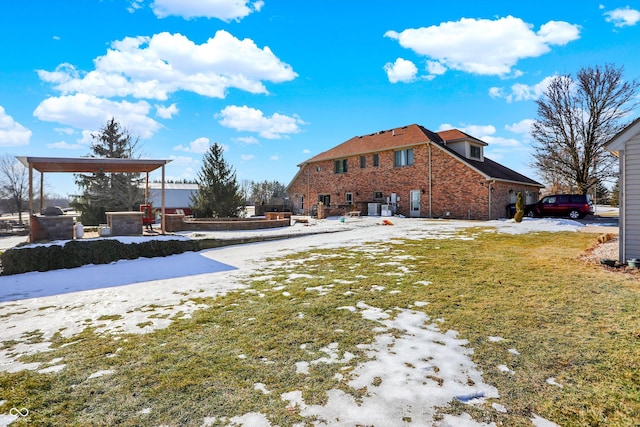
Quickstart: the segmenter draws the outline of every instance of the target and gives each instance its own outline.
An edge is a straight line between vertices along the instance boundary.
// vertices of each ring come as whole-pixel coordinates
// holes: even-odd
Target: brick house
[[[515,203],[517,193],[522,192],[526,203],[535,203],[543,185],[485,157],[483,151],[486,143],[456,129],[435,133],[419,125],[412,125],[355,137],[299,164],[299,170],[286,189],[297,214],[314,214],[320,201],[327,215],[341,215],[351,211],[359,211],[364,215],[388,215],[399,214],[409,217],[474,219],[487,220],[507,217],[510,211],[507,205]]]

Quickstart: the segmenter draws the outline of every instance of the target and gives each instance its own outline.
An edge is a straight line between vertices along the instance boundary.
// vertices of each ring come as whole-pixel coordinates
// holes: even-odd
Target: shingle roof
[[[484,161],[471,159],[467,158],[445,146],[441,148],[447,149],[450,153],[479,171],[491,179],[495,179],[505,181],[510,181],[524,183],[537,186],[544,187],[544,185],[521,174],[484,156]]]
[[[468,140],[470,139],[482,145],[487,146],[488,144],[481,140],[457,129],[450,129],[452,130],[441,131],[437,133],[442,139],[442,140],[450,142],[462,140]]]
[[[436,133],[416,124],[376,132],[368,135],[354,137],[340,144],[305,161],[304,164],[342,158],[376,152],[391,150],[423,144],[430,141],[451,155],[479,171],[490,179],[494,179],[518,182],[544,187],[543,185],[519,173],[485,157],[483,161],[469,159],[456,152],[447,146],[445,142],[452,142],[462,140],[471,140],[485,146],[489,144],[457,129],[453,129]]]
[[[311,163],[368,153],[397,149],[401,147],[415,145],[428,142],[430,140],[436,142],[442,141],[438,135],[419,125],[413,124],[407,126],[386,130],[379,131],[375,133],[362,136],[356,136],[334,147],[311,158],[303,163]]]

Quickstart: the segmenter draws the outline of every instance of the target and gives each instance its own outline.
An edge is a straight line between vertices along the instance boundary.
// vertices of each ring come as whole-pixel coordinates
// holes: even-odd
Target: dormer
[[[484,161],[484,147],[488,145],[488,144],[467,134],[456,129],[445,131],[437,133],[442,138],[443,142],[441,143],[469,160]]]

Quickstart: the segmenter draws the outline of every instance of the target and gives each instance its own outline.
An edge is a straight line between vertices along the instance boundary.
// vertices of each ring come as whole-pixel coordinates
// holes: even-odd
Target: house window
[[[330,204],[330,195],[328,194],[320,194],[318,197],[318,202],[324,204],[325,206],[329,206]]]
[[[374,153],[373,156],[373,165],[374,167],[378,167],[379,165],[379,155],[378,153]]]
[[[481,149],[480,147],[475,145],[471,145],[470,148],[470,157],[474,159],[481,159]]]
[[[360,156],[360,166],[361,168],[365,168],[366,166],[366,157],[364,156]]]
[[[383,194],[383,192],[377,192],[379,191],[375,192],[374,191],[373,198],[375,200],[382,200],[384,199]]]
[[[300,207],[303,211],[304,210],[305,198],[305,196],[303,195],[301,195],[300,200]]]
[[[402,150],[394,152],[394,166],[398,167],[399,166],[405,166],[412,165],[414,161],[413,149],[405,149],[407,150]]]
[[[338,174],[339,173],[346,173],[348,170],[348,159],[342,159],[340,160],[336,160],[334,163],[334,173]]]
[[[351,193],[345,193],[345,204],[350,205],[354,204],[353,203],[353,194]]]

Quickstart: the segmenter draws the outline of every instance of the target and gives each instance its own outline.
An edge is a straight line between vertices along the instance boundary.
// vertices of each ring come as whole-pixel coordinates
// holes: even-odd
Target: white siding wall
[[[624,169],[625,173],[624,190],[624,200],[625,204],[624,208],[625,230],[625,260],[636,258],[640,258],[640,134],[636,134],[626,143],[624,160],[625,162]]]

